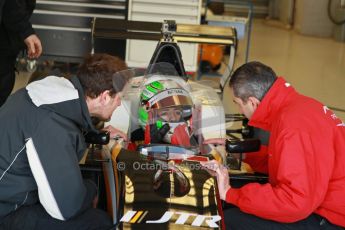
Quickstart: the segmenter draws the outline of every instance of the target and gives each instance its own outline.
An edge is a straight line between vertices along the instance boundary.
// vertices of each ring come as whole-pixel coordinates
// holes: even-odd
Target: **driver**
[[[192,134],[191,122],[193,103],[188,91],[188,87],[185,82],[179,81],[181,79],[168,78],[167,78],[146,82],[142,90],[140,97],[139,122],[144,129],[145,133],[145,144],[164,143],[189,147],[196,143]]]
[[[183,114],[182,107],[178,106],[175,107],[165,108],[158,111],[158,117],[164,121],[165,122],[180,122],[182,118],[182,112]]]

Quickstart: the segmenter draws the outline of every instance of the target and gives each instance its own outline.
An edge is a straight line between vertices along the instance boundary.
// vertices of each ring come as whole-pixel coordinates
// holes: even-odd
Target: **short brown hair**
[[[86,56],[77,73],[77,76],[84,90],[85,95],[92,98],[96,98],[99,95],[106,90],[109,90],[111,96],[121,91],[124,87],[128,80],[129,79],[116,79],[114,83],[116,85],[116,89],[113,84],[113,77],[115,73],[123,70],[127,69],[127,65],[123,60],[118,57],[113,56],[103,53],[93,54]]]

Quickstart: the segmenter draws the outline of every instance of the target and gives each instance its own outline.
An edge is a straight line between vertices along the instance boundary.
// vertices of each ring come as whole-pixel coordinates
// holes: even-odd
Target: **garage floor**
[[[301,35],[294,31],[266,25],[264,20],[254,20],[249,59],[250,61],[257,60],[272,67],[279,76],[283,76],[301,93],[311,97],[315,98],[328,106],[337,108],[344,111],[334,111],[344,121],[345,115],[345,43],[337,42],[330,38],[319,38]],[[224,105],[226,112],[237,112],[235,107],[232,103],[228,90],[226,90],[224,97]],[[239,46],[239,50],[236,59],[235,67],[244,63],[245,43],[241,40]],[[27,82],[29,74],[21,72],[16,79],[15,90],[24,86]]]
[[[294,31],[266,25],[264,20],[255,20],[253,26],[249,61],[259,61],[267,65],[271,66],[278,76],[282,76],[288,81],[302,94],[315,98],[330,107],[335,107],[343,111],[334,111],[344,122],[345,118],[345,42],[337,42],[330,38],[319,38],[301,35]],[[245,45],[243,41],[240,41],[238,57],[235,60],[235,68],[244,63],[244,49]],[[224,105],[227,111],[231,112],[235,111],[231,100],[225,100]],[[224,98],[229,98],[228,92],[225,92]]]

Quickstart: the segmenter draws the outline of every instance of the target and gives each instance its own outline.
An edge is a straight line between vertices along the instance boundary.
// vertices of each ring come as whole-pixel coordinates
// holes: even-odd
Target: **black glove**
[[[166,123],[159,129],[156,124],[154,124],[150,125],[150,139],[152,144],[156,144],[163,143],[163,139],[164,137],[170,129],[170,128],[169,124]]]

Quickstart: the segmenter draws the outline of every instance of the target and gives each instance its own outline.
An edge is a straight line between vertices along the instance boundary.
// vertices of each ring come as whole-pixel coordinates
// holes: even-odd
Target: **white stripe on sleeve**
[[[38,187],[38,193],[40,202],[45,209],[49,214],[51,216],[54,218],[61,220],[65,220],[63,217],[61,212],[58,206],[55,198],[48,181],[47,177],[43,168],[37,152],[32,139],[30,137],[26,143],[27,154],[30,167]]]

